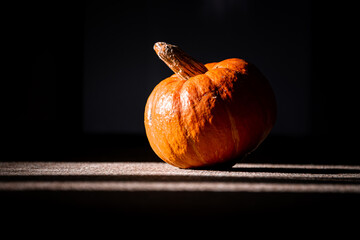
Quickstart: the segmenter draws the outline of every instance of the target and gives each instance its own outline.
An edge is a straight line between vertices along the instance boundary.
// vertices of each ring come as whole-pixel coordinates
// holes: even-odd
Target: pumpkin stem
[[[177,74],[180,79],[186,80],[196,75],[203,74],[208,71],[206,67],[201,63],[196,60],[187,54],[177,46],[165,43],[166,42],[158,42],[154,44],[154,49],[160,59],[164,61],[173,72]]]

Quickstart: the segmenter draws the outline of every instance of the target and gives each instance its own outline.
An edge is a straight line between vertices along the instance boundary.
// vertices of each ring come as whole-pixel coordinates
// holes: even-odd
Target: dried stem
[[[164,42],[158,42],[154,44],[154,49],[160,59],[164,61],[173,72],[177,74],[180,79],[186,80],[194,76],[207,72],[207,68],[201,63],[191,57],[178,47],[174,45],[168,44]]]

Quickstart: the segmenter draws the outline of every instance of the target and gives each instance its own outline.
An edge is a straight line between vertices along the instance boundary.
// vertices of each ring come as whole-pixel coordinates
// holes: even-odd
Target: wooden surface
[[[303,164],[260,164],[240,163],[228,170],[190,170],[180,169],[161,162],[1,162],[0,167],[0,191],[3,196],[13,196],[20,195],[25,198],[34,199],[45,197],[48,202],[61,205],[65,203],[74,206],[90,203],[95,208],[125,210],[133,208],[147,211],[154,207],[166,210],[167,209],[190,209],[198,204],[203,209],[210,208],[219,212],[223,210],[231,213],[231,209],[245,211],[254,207],[252,200],[256,200],[256,205],[267,211],[281,210],[290,206],[326,206],[333,201],[347,199],[350,205],[353,199],[358,199],[360,194],[360,166],[354,165],[325,165]],[[70,202],[68,195],[75,195],[79,201]],[[109,195],[118,197],[119,202],[106,198]],[[96,201],[86,198],[90,194],[94,195]],[[328,203],[320,203],[324,199]],[[52,198],[55,194],[59,198]],[[181,196],[176,199],[172,196]],[[285,202],[283,207],[280,202]],[[210,197],[216,196],[215,200]]]
[[[5,162],[0,164],[0,190],[5,191],[172,191],[238,192],[296,192],[319,193],[360,193],[360,166],[332,165],[286,164],[257,164],[239,163],[229,169],[223,170],[189,170],[177,168],[165,163],[157,162],[107,162],[103,163],[87,162],[83,163],[79,162]]]
[[[124,228],[124,220],[130,227],[153,224],[157,227],[169,225],[173,227],[175,221],[191,226],[205,225],[210,226],[216,225],[217,230],[222,225],[226,229],[231,226],[237,229],[241,226],[259,229],[265,226],[274,229],[278,226],[315,228],[319,230],[319,223],[327,227],[344,225],[348,228],[355,223],[352,219],[357,219],[360,213],[360,165],[275,164],[253,163],[241,163],[228,170],[189,170],[179,169],[162,162],[1,162],[0,167],[0,196],[2,209],[2,218],[16,226],[29,226],[30,224],[50,227],[67,225],[76,226],[83,225],[87,229],[92,224],[97,230],[102,223],[108,229],[108,224],[116,226],[113,230],[118,229],[119,221]]]

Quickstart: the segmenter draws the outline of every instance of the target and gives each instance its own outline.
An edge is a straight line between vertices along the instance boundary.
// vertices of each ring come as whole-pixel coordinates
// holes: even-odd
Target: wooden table
[[[170,216],[174,215],[185,216],[191,215],[204,217],[248,215],[257,214],[306,214],[315,212],[319,214],[329,213],[340,214],[359,212],[360,196],[360,166],[354,165],[275,164],[247,163],[238,163],[233,168],[225,170],[191,170],[179,169],[163,162],[1,162],[0,167],[0,189],[1,199],[21,212],[32,212],[35,206],[37,212],[51,211],[61,214],[79,210],[83,212],[116,212],[125,216]]]
[[[239,163],[229,169],[221,170],[198,170],[180,169],[161,162],[3,162],[0,166],[0,191],[85,191],[154,192],[206,192],[229,193],[256,193],[260,192],[279,193],[323,193],[346,194],[360,194],[360,166],[338,165],[283,164],[261,164]]]

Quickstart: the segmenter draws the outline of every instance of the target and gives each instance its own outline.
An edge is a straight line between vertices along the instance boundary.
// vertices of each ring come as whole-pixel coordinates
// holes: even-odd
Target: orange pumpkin
[[[276,104],[274,94],[268,81],[255,66],[241,59],[233,58],[216,63],[209,63],[204,65],[189,56],[176,46],[160,42],[153,45],[158,56],[176,73],[158,84],[151,93],[146,103],[144,120],[147,137],[153,150],[163,161],[180,168],[214,167],[232,165],[249,153],[255,150],[271,131],[276,119]]]

